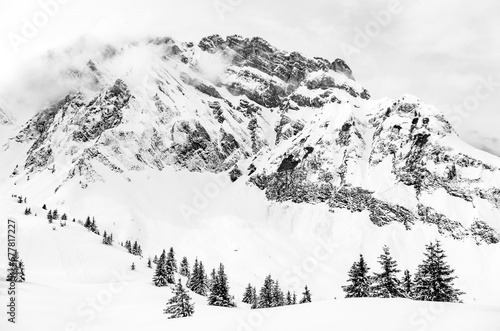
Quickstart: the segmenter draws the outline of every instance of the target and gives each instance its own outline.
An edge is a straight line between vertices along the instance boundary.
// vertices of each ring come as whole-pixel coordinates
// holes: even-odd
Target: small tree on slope
[[[397,263],[392,258],[388,247],[384,245],[383,249],[384,253],[379,256],[378,262],[380,263],[382,271],[381,273],[375,273],[373,279],[373,296],[386,298],[403,297],[400,286],[401,286],[399,279],[397,277],[397,273],[401,272],[397,268]]]
[[[190,275],[189,264],[187,257],[184,256],[180,264],[180,270],[179,272],[181,276],[188,277],[189,279]]]
[[[166,310],[164,308],[164,314],[170,314],[169,319],[176,318],[187,317],[191,316],[194,312],[194,304],[191,304],[191,298],[187,292],[183,287],[180,278],[173,291],[174,296],[168,301]]]
[[[166,254],[164,249],[157,263],[155,273],[153,277],[153,282],[155,286],[162,287],[167,285],[168,284],[167,279],[167,274],[165,266],[166,260]]]
[[[451,275],[455,272],[445,261],[446,256],[439,241],[436,241],[435,244],[431,243],[426,246],[425,259],[422,264],[418,266],[417,272],[415,276],[415,299],[419,300],[449,302],[461,302],[458,296],[465,294],[459,290],[454,288],[454,284],[453,282],[456,277]]]
[[[274,282],[272,279],[271,275],[269,275],[265,278],[264,285],[261,287],[258,299],[258,308],[268,308],[272,307],[273,301],[273,295],[272,297]]]
[[[308,303],[312,302],[311,301],[311,294],[306,284],[305,288],[305,292],[303,292],[303,297],[300,301],[299,304]]]
[[[360,259],[358,262],[354,262],[348,274],[349,276],[348,282],[351,283],[346,286],[341,287],[346,293],[346,298],[359,297],[370,297],[370,292],[371,278],[368,274],[369,268],[364,260],[363,255],[360,255]]]
[[[234,299],[229,293],[229,287],[227,277],[224,270],[224,265],[221,263],[215,277],[211,283],[210,293],[208,297],[208,304],[210,305],[224,307],[235,307]]]
[[[401,290],[404,297],[407,298],[412,299],[413,297],[413,290],[414,286],[411,275],[409,271],[410,270],[405,270],[404,273],[403,277],[401,281]]]
[[[249,283],[245,290],[245,291],[243,295],[242,301],[243,303],[252,304],[253,302],[253,288],[251,284]]]

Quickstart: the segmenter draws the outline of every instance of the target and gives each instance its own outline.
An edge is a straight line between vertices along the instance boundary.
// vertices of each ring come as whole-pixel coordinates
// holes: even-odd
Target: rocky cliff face
[[[270,201],[302,203],[327,204],[332,213],[344,208],[353,213],[367,213],[370,220],[379,227],[396,222],[410,230],[419,222],[435,226],[440,233],[457,239],[472,238],[478,243],[498,243],[500,226],[492,215],[500,216],[500,160],[480,153],[460,141],[450,124],[438,110],[411,96],[405,96],[397,100],[372,100],[367,90],[355,80],[349,66],[341,59],[308,58],[299,53],[279,50],[260,38],[222,37],[215,35],[202,39],[197,45],[166,38],[128,46],[101,59],[94,59],[73,75],[94,81],[97,91],[83,87],[41,111],[24,126],[15,139],[19,142],[30,144],[23,170],[16,172],[17,176],[33,176],[42,171],[63,172],[65,181],[78,181],[84,189],[93,182],[106,180],[106,170],[127,177],[127,172],[174,167],[196,171],[227,172],[233,181],[243,180],[263,190]],[[453,212],[456,205],[462,213]]]

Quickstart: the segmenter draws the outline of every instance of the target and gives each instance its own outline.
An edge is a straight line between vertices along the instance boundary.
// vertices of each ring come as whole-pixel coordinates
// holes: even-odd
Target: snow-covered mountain
[[[260,38],[222,37],[215,35],[203,39],[197,44],[165,38],[129,44],[120,49],[108,48],[81,68],[68,68],[64,75],[78,86],[70,94],[46,107],[4,140],[0,155],[0,191],[7,206],[13,193],[27,197],[30,203],[64,210],[81,221],[88,215],[96,215],[101,228],[114,233],[118,240],[138,239],[149,257],[168,245],[173,245],[184,255],[202,257],[211,264],[225,261],[234,291],[239,294],[249,281],[259,284],[269,272],[282,276],[285,284],[294,289],[309,283],[319,299],[340,297],[349,266],[361,252],[373,266],[385,243],[392,248],[401,268],[414,270],[429,239],[440,238],[456,271],[460,288],[466,292],[465,302],[498,303],[500,266],[490,261],[500,258],[500,159],[463,143],[441,111],[408,94],[396,100],[384,99],[374,100],[342,59],[308,58],[299,53],[279,50]],[[293,265],[302,265],[321,244],[333,249],[317,269],[303,277],[289,272]],[[11,117],[0,111],[0,126],[12,123]],[[14,204],[1,212],[14,216],[20,207]]]

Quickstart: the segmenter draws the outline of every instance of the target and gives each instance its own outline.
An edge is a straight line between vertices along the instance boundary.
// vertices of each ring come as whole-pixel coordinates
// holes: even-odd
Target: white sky
[[[500,1],[494,0],[423,0],[417,1],[401,0],[398,5],[390,5],[395,1],[377,0],[370,1],[352,0],[188,0],[180,1],[158,0],[0,0],[0,83],[9,84],[23,68],[29,67],[33,59],[51,48],[63,46],[85,34],[100,38],[104,42],[119,42],[127,38],[133,39],[145,36],[170,36],[183,41],[198,41],[201,37],[215,33],[222,35],[239,34],[247,37],[260,36],[279,48],[299,51],[310,56],[319,56],[332,60],[338,57],[344,58],[353,71],[356,79],[370,91],[373,97],[398,97],[405,93],[411,93],[455,117],[457,130],[465,135],[476,130],[489,137],[500,137],[497,127],[500,121]],[[452,111],[454,105],[462,105],[467,99],[470,103],[481,81],[489,76],[497,84],[462,115]],[[16,51],[10,40],[14,34],[23,38],[23,27],[35,20],[40,26]],[[373,32],[367,45],[357,44],[358,31],[371,27]],[[374,12],[387,11],[396,8],[383,26],[374,19]],[[54,14],[44,23],[43,4],[55,4]],[[359,48],[356,53],[345,52],[346,44]]]

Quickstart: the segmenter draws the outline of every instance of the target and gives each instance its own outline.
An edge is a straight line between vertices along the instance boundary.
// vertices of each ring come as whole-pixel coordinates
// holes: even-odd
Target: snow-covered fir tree
[[[263,285],[260,290],[258,300],[258,308],[269,308],[273,306],[273,292],[274,282],[270,274],[265,279]]]
[[[208,305],[224,307],[235,307],[236,305],[234,302],[234,297],[229,294],[229,288],[227,276],[224,269],[224,265],[221,263],[217,272],[211,282],[210,287],[210,292],[208,296]]]
[[[285,302],[284,299],[284,295],[279,285],[279,284],[278,280],[276,280],[273,285],[272,295],[273,299],[273,307],[276,307],[283,306]]]
[[[165,265],[167,276],[167,282],[171,284],[175,284],[175,272],[177,272],[177,265],[173,248],[171,247],[167,255],[166,263]]]
[[[383,254],[379,256],[378,262],[379,262],[382,271],[379,273],[375,273],[373,277],[372,290],[372,296],[386,298],[402,297],[403,295],[401,289],[400,279],[396,275],[401,271],[397,269],[397,263],[390,254],[390,250],[387,246],[383,246]]]
[[[286,299],[285,300],[285,304],[287,305],[291,305],[293,301],[292,300],[292,296],[290,292],[291,291],[287,291]]]
[[[167,281],[167,274],[165,265],[166,263],[166,253],[164,249],[157,263],[155,272],[153,277],[153,281],[154,285],[160,287],[167,286],[168,282]]]
[[[245,289],[242,299],[243,304],[244,303],[251,304],[253,303],[253,288],[251,284],[249,283]]]
[[[208,290],[208,281],[203,264],[200,260],[199,263],[197,258],[194,264],[192,273],[190,278],[188,282],[190,289],[195,293],[206,297]]]
[[[371,284],[371,278],[368,274],[369,268],[364,260],[363,255],[360,255],[360,261],[354,262],[348,274],[349,278],[348,280],[349,284],[342,287],[342,288],[346,294],[346,298],[359,297],[368,297],[372,295],[370,290]]]
[[[306,290],[302,293],[303,295],[302,299],[300,300],[299,304],[308,303],[312,302],[311,301],[311,294],[306,284],[305,289]]]
[[[190,278],[190,270],[189,263],[187,257],[184,256],[181,261],[179,271],[180,275],[186,277]]]
[[[194,304],[191,303],[191,298],[188,293],[183,287],[180,278],[173,290],[173,297],[167,302],[167,308],[163,310],[165,314],[170,314],[169,318],[175,318],[188,317],[194,314]]]
[[[152,263],[150,258],[148,258],[148,260],[147,264],[148,268],[152,268]]]
[[[412,299],[413,297],[413,289],[414,285],[412,279],[412,277],[409,271],[410,270],[405,270],[401,282],[401,290],[404,297],[407,298]]]
[[[458,289],[454,288],[454,281],[457,277],[453,276],[454,271],[445,261],[446,256],[438,239],[437,242],[426,245],[425,259],[418,267],[415,277],[415,295],[415,299],[429,301],[452,302],[461,302],[458,296],[465,294]]]

